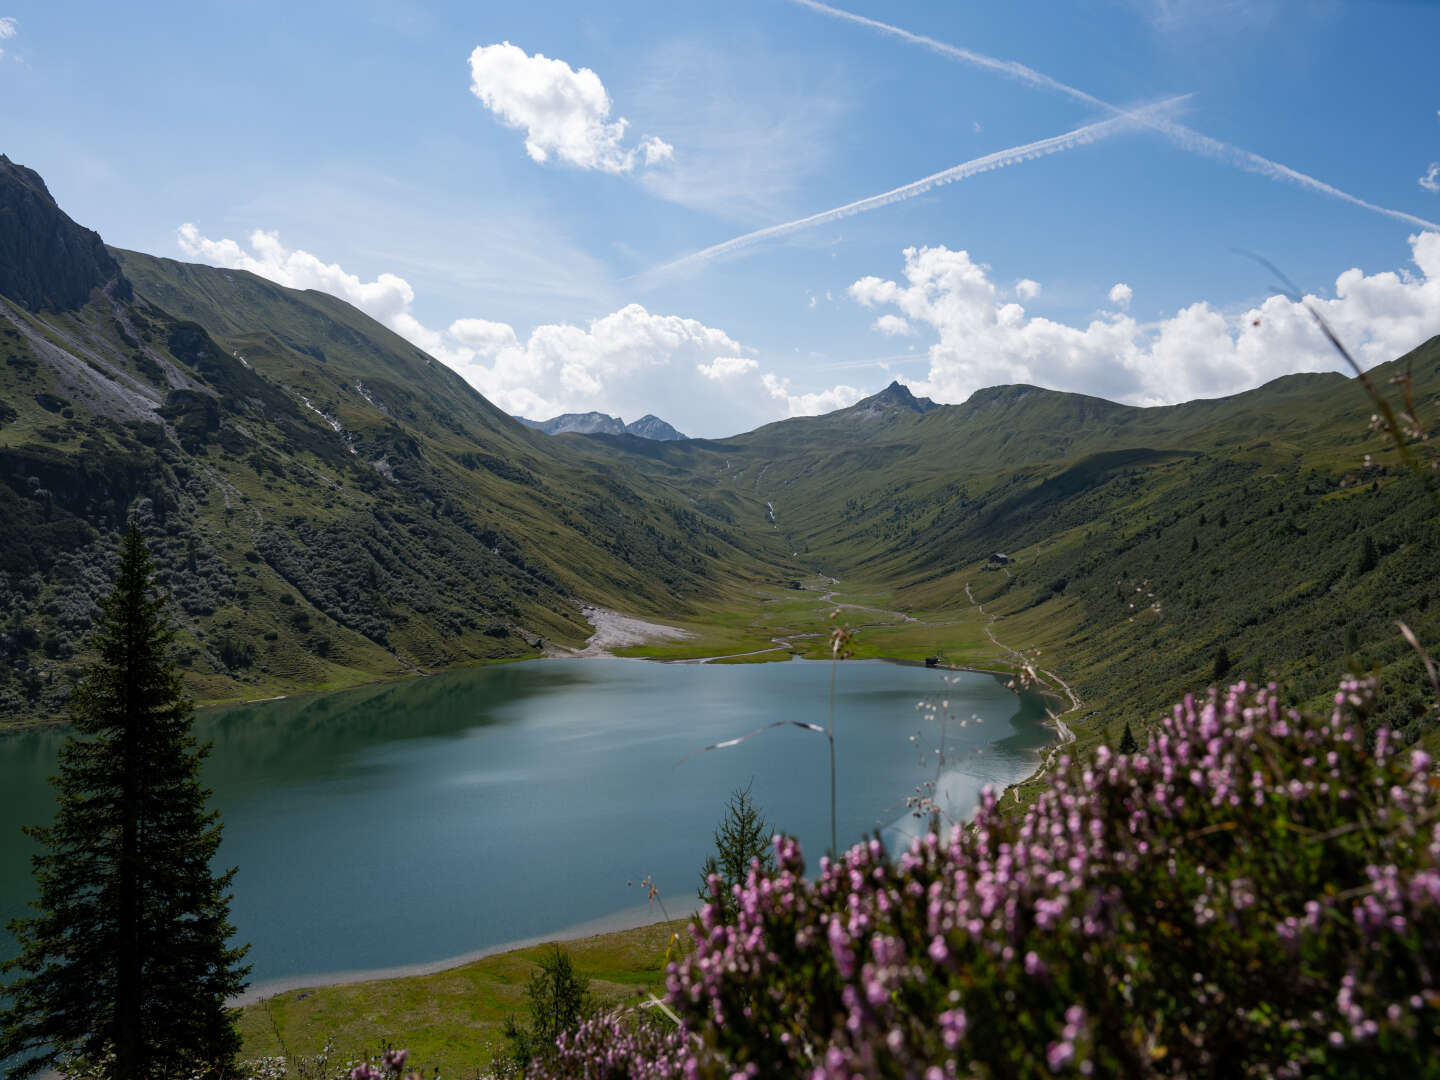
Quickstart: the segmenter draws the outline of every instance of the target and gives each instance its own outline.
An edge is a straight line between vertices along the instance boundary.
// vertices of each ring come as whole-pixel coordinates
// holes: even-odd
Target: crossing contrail
[[[1095,142],[1128,128],[1148,123],[1149,118],[1170,109],[1183,100],[1183,96],[1131,110],[1119,110],[1117,116],[1077,128],[1065,133],[984,155],[885,192],[804,217],[753,231],[692,253],[638,275],[643,279],[652,279],[701,262],[809,227],[845,218],[917,196],[939,186],[963,180],[975,175]]]
[[[1358,207],[1430,230],[1440,230],[1440,225],[1411,214],[1374,204],[1313,177],[1254,153],[1205,135],[1164,116],[1151,116],[1142,122],[1185,150],[1222,161],[1249,172],[1275,180],[1289,183],[1342,200]],[[1127,111],[1020,63],[991,57],[889,24],[834,7],[817,0],[791,0],[796,4],[827,16],[871,29],[923,47],[948,58],[1000,74],[1035,87],[1055,91],[1090,106],[1100,108],[1119,116],[1126,115]]]

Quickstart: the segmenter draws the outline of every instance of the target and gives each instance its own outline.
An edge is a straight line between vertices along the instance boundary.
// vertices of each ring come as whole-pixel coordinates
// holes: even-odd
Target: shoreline
[[[496,955],[555,942],[572,942],[640,928],[656,923],[675,920],[647,905],[641,905],[568,926],[549,933],[490,945],[461,954],[432,961],[416,962],[372,969],[357,969],[277,977],[254,984],[225,1003],[232,1008],[248,1007],[280,994],[296,990],[307,990],[423,976],[449,971]],[[694,914],[694,910],[686,910],[682,917],[687,918]]]

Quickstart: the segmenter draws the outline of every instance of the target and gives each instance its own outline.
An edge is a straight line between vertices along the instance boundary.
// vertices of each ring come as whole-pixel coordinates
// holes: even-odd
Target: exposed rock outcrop
[[[0,154],[0,293],[31,310],[67,311],[82,307],[96,288],[106,289],[115,299],[129,300],[132,289],[97,233],[77,224],[59,209],[40,176]]]

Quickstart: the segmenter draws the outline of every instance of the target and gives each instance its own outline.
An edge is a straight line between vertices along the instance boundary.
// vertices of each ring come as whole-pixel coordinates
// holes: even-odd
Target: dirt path
[[[1069,700],[1070,706],[1062,712],[1058,713],[1048,710],[1051,724],[1055,729],[1060,740],[1046,752],[1039,769],[1023,783],[1039,781],[1052,766],[1057,756],[1068,746],[1076,741],[1076,736],[1065,720],[1065,716],[1078,710],[1081,706],[1081,700],[1072,687],[1052,671],[1031,667],[1029,659],[1025,654],[1002,643],[993,632],[994,615],[985,612],[983,606],[975,599],[968,581],[964,587],[967,597],[976,610],[986,615],[985,631],[991,642],[1011,658],[1011,662],[1028,668],[1039,675],[1059,686]],[[1014,799],[1018,804],[1020,783],[1010,787]]]

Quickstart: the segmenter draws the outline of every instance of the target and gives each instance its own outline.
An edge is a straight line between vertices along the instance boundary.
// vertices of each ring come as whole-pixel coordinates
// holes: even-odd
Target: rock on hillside
[[[96,288],[106,289],[115,299],[128,300],[132,290],[96,232],[81,227],[60,210],[39,175],[0,154],[0,293],[31,310],[70,311],[84,306]]]

